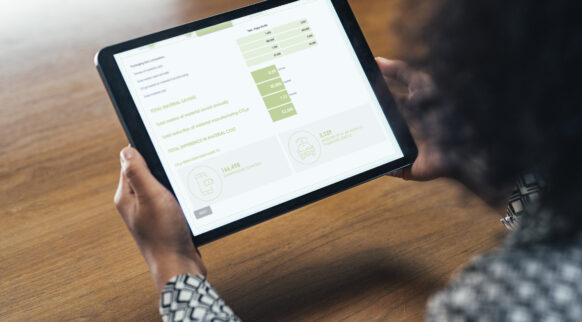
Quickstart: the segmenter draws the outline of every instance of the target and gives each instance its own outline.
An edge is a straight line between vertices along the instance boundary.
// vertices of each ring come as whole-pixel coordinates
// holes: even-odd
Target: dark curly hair
[[[466,1],[442,0],[412,39],[410,32],[405,37],[422,42],[422,55],[408,57],[414,65],[427,71],[434,79],[438,91],[415,106],[411,113],[413,118],[425,123],[425,135],[433,138],[453,168],[452,176],[457,178],[482,195],[498,199],[500,188],[510,186],[517,177],[525,172],[536,171],[546,180],[548,189],[543,197],[542,205],[557,214],[568,218],[574,231],[582,229],[582,169],[581,165],[582,132],[582,2],[563,0],[542,1],[520,0],[476,0]],[[438,115],[439,126],[430,125],[425,115]]]

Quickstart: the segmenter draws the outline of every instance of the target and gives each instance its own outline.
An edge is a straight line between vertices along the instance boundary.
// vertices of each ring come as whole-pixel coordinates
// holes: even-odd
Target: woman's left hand
[[[138,151],[130,147],[122,149],[120,154],[122,167],[118,189],[114,198],[115,204],[137,244],[149,267],[157,287],[161,291],[170,278],[180,274],[199,274],[205,276],[206,271],[201,258],[192,241],[190,231],[181,209],[173,195],[153,177],[145,161]]]

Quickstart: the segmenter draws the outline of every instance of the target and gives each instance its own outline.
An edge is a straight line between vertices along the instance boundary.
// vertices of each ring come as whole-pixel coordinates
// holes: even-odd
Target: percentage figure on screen
[[[295,111],[296,110],[292,107],[288,107],[283,109],[282,109],[281,113],[284,115],[290,113],[294,113]]]

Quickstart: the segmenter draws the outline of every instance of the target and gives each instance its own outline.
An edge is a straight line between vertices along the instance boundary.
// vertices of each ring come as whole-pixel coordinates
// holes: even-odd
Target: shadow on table
[[[260,280],[242,281],[236,288],[245,290],[242,297],[227,299],[233,310],[245,321],[263,321],[309,319],[324,319],[326,312],[334,312],[348,307],[346,317],[366,309],[380,301],[386,303],[385,314],[412,300],[423,299],[446,282],[449,276],[439,276],[430,273],[435,266],[406,260],[405,254],[391,254],[388,249],[373,249],[368,251],[345,255],[340,258],[329,257],[312,264],[297,263],[291,258],[287,265],[279,271],[275,269],[264,273]],[[394,299],[382,299],[388,296]]]

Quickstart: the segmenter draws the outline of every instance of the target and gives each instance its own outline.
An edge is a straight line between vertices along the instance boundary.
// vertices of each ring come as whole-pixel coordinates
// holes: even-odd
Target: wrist
[[[161,291],[169,280],[173,277],[178,275],[187,274],[206,276],[206,270],[198,254],[194,250],[192,256],[188,256],[173,252],[164,252],[160,253],[150,252],[144,252],[144,257],[148,265],[158,291]]]

